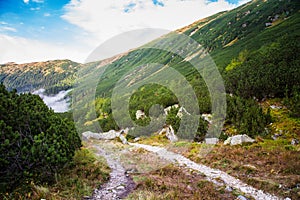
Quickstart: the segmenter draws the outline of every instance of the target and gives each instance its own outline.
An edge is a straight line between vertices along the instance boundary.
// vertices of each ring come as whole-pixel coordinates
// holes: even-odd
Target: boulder
[[[127,132],[128,134],[129,128],[127,128],[119,131],[111,130],[107,132],[101,133],[94,133],[90,131],[89,131],[82,133],[82,138],[85,140],[89,140],[91,138],[101,140],[112,140],[118,137],[119,137],[123,144],[128,144],[126,137]]]
[[[234,191],[233,190],[233,188],[227,185],[225,189],[225,191],[230,192]]]
[[[100,135],[100,138],[98,139],[109,140],[115,139],[115,138],[120,136],[120,132],[118,132],[114,130],[110,130],[110,131],[98,134]]]
[[[236,135],[228,138],[224,141],[224,145],[228,145],[228,144],[232,145],[236,145],[246,143],[252,143],[256,141],[248,136],[249,135],[244,134],[242,135]]]
[[[126,133],[127,135],[129,128],[126,132],[126,129],[123,129],[119,132],[119,136],[118,136],[122,143],[124,144],[128,144],[128,142],[126,138]]]
[[[236,200],[249,200],[247,198],[241,195],[239,195]]]
[[[188,115],[192,115],[183,107],[179,107],[181,108],[179,109],[177,115],[176,116],[180,118],[182,118],[184,114]]]
[[[271,105],[270,108],[274,110],[275,109],[281,109],[283,107],[275,105]]]
[[[219,139],[217,138],[205,138],[205,142],[206,144],[210,144],[214,145],[218,143],[219,141]]]
[[[212,115],[210,114],[205,114],[205,113],[201,115],[203,119],[209,123],[210,124],[212,124]]]
[[[291,145],[295,145],[299,144],[299,140],[297,139],[292,139],[291,144]]]
[[[139,110],[137,110],[136,113],[136,119],[144,119],[146,116],[144,112],[145,111]]]
[[[85,140],[89,140],[91,138],[98,139],[102,138],[101,137],[99,133],[96,133],[89,131],[82,133],[82,139]]]
[[[175,134],[174,130],[171,125],[169,126],[167,126],[160,131],[159,134],[159,135],[163,135],[161,134],[165,133],[167,138],[172,142],[174,142],[178,141],[178,138]]]
[[[123,144],[128,144],[128,142],[126,138],[122,133],[119,137]]]

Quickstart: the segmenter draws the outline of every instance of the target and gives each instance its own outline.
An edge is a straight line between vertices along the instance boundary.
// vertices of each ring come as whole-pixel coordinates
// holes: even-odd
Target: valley
[[[139,47],[106,59],[82,64],[68,60],[55,60],[18,64],[12,62],[0,65],[0,167],[0,199],[144,199],[148,200],[167,199],[286,199],[300,199],[300,3],[296,0],[253,0],[231,10],[218,13],[171,32]],[[234,142],[234,138],[243,138]]]

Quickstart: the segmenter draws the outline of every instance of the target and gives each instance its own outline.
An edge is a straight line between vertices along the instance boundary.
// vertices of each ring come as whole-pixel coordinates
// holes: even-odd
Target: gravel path
[[[140,148],[142,148],[148,151],[156,153],[158,156],[162,158],[186,167],[200,172],[207,176],[209,181],[215,182],[219,182],[220,179],[228,186],[235,189],[239,190],[247,195],[251,196],[256,199],[259,200],[279,200],[280,198],[276,196],[266,193],[261,190],[256,189],[244,183],[238,179],[233,177],[222,171],[208,167],[204,165],[198,164],[179,154],[174,153],[166,150],[164,148],[147,145],[135,143],[128,143],[131,145]]]
[[[121,199],[125,197],[134,189],[135,185],[133,181],[130,177],[126,175],[125,170],[121,164],[117,159],[118,158],[113,158],[113,155],[109,154],[96,145],[93,145],[93,148],[97,149],[96,155],[101,156],[103,156],[106,160],[108,164],[111,169],[110,177],[109,181],[101,186],[101,188],[97,189],[94,190],[92,197],[87,198],[87,199],[94,200],[116,200]]]

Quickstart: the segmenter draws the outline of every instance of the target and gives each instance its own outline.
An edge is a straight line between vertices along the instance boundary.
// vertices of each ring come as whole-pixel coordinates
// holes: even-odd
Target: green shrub
[[[3,84],[0,84],[0,152],[1,156],[0,163],[0,192],[13,190],[17,186],[29,181],[40,182],[51,182],[55,180],[54,175],[67,163],[71,160],[74,154],[75,150],[81,146],[81,142],[74,125],[71,121],[61,118],[46,106],[39,96],[30,94],[17,94],[16,90],[8,92]]]

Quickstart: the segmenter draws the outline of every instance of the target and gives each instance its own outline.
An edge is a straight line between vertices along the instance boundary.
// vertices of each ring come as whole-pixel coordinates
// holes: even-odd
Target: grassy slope
[[[198,21],[177,31],[184,34],[189,35],[209,50],[210,54],[221,71],[222,72],[227,65],[232,59],[237,57],[240,52],[247,50],[251,52],[256,50],[275,41],[282,36],[288,36],[287,38],[295,36],[300,36],[300,11],[299,13],[300,6],[299,2],[295,0],[288,1],[270,0],[267,1],[257,0],[248,3],[233,10],[216,14],[212,16]],[[199,103],[203,105],[200,109],[204,112],[209,112],[210,106],[205,84],[201,78],[195,78],[195,72],[190,63],[184,61],[178,56],[172,57],[174,54],[164,51],[160,51],[153,49],[138,49],[127,54],[109,64],[106,71],[102,76],[97,87],[97,96],[109,98],[116,82],[125,74],[143,63],[160,63],[174,68],[187,77],[187,79],[194,87],[199,101],[204,101]],[[152,91],[160,91],[160,88],[153,88],[143,93],[144,101],[137,102],[153,102],[163,105],[169,104],[157,99]],[[161,99],[170,99],[170,104],[174,104],[174,99],[168,94]],[[143,109],[146,105],[131,105],[138,109]],[[270,27],[266,27],[266,23],[272,21],[272,18],[276,18]]]
[[[203,19],[177,31],[185,34],[191,37],[207,49],[221,71],[229,64],[232,59],[238,56],[239,53],[244,50],[253,51],[273,42],[278,38],[285,35],[291,36],[295,35],[299,36],[300,24],[300,19],[299,14],[300,4],[295,0],[288,1],[270,0],[266,1],[258,0],[246,4],[231,11],[219,13],[205,19]],[[152,49],[144,49],[131,52],[110,64],[103,78],[98,86],[98,90],[97,95],[102,96],[107,96],[111,91],[118,79],[128,71],[142,63],[153,63],[157,62],[171,66],[188,77],[194,76],[189,63],[185,62],[178,58],[172,58],[170,53],[162,51],[156,51]],[[274,21],[272,26],[266,27],[265,23],[269,22],[278,14],[278,19]]]
[[[279,0],[271,0],[265,1],[259,0],[255,0],[230,11],[219,13],[207,18],[198,21],[177,31],[190,36],[206,48],[210,53],[218,67],[222,71],[226,65],[242,51],[246,49],[250,51],[257,50],[262,46],[271,43],[277,38],[284,35],[299,35],[300,25],[299,21],[300,19],[299,14],[300,3],[296,0],[281,1]],[[11,64],[1,65],[0,70],[0,81],[2,81],[7,85],[9,89],[16,88],[21,91],[24,90],[32,90],[43,87],[47,89],[56,86],[71,86],[74,82],[74,73],[80,68],[89,68],[90,64],[82,65],[66,60],[54,61],[16,65]],[[163,64],[168,64],[188,76],[192,76],[193,72],[187,62],[182,62],[179,58],[175,59],[171,59],[172,54],[165,52],[161,52],[150,50],[139,50],[127,53],[120,58],[112,61],[98,87],[97,96],[108,96],[117,80],[126,72],[143,62],[152,63],[159,62]],[[269,22],[278,15],[278,19],[274,21],[272,26],[266,27],[265,23]]]
[[[272,42],[277,38],[284,35],[299,35],[300,26],[299,23],[299,13],[300,5],[298,1],[294,0],[288,1],[270,0],[266,1],[256,0],[248,3],[233,10],[215,15],[212,20],[210,17],[208,22],[203,27],[202,22],[194,24],[192,27],[184,31],[185,34],[190,36],[208,49],[217,65],[221,68],[225,67],[230,61],[232,59],[237,56],[239,52],[245,49],[251,51],[259,49],[262,46]],[[274,21],[270,27],[266,27],[266,23],[271,22],[277,15],[278,19]],[[201,29],[197,29],[200,25]]]

